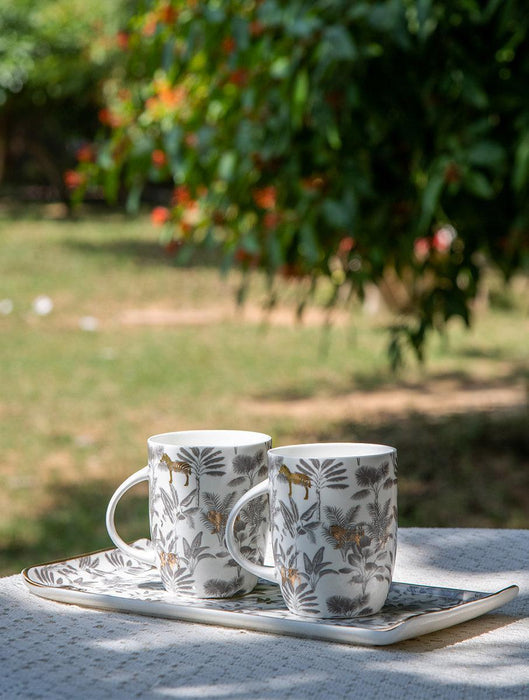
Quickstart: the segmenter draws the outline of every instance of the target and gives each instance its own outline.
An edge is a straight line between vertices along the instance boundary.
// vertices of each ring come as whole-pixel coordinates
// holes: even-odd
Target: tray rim
[[[37,596],[65,604],[77,605],[86,608],[177,620],[249,630],[266,633],[286,635],[341,643],[380,646],[388,645],[434,632],[468,621],[500,607],[514,599],[519,594],[519,586],[512,584],[492,592],[486,592],[443,586],[436,586],[393,581],[397,584],[479,594],[479,598],[458,603],[447,609],[428,612],[416,612],[406,619],[382,629],[355,627],[353,621],[351,626],[333,624],[332,618],[316,622],[308,618],[293,619],[258,615],[244,612],[201,607],[197,605],[189,606],[183,601],[150,601],[103,593],[86,592],[72,586],[50,586],[33,580],[29,574],[31,569],[69,562],[73,560],[108,552],[115,548],[107,547],[86,553],[28,566],[21,571],[22,578],[29,591]]]

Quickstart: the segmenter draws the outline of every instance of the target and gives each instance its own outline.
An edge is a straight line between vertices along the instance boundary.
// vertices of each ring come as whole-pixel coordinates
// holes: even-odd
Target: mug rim
[[[361,458],[378,457],[387,456],[398,451],[396,447],[382,444],[357,442],[320,442],[318,443],[311,443],[280,446],[273,448],[268,451],[269,456],[299,459],[314,459]]]
[[[199,429],[197,430],[171,431],[150,436],[147,441],[159,445],[168,445],[176,447],[197,447],[201,448],[210,447],[220,448],[239,447],[247,447],[256,446],[268,442],[272,443],[272,438],[268,435],[260,432],[241,430],[219,429]]]

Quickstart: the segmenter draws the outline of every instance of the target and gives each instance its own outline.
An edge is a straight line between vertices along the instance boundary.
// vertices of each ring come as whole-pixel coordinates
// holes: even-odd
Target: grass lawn
[[[323,312],[301,325],[294,322],[295,289],[285,283],[281,291],[284,308],[264,324],[260,307],[264,297],[261,281],[253,283],[247,308],[240,312],[233,305],[238,276],[220,277],[216,268],[196,265],[178,269],[158,246],[158,233],[147,220],[108,216],[75,221],[46,219],[42,211],[15,216],[0,211],[0,300],[12,300],[12,311],[0,315],[0,510],[0,574],[12,573],[27,565],[111,545],[103,525],[107,500],[122,478],[145,464],[147,436],[170,430],[211,427],[261,430],[271,434],[276,444],[317,440],[358,440],[394,443],[399,449],[400,525],[529,527],[529,417],[527,405],[529,310],[526,280],[517,280],[514,290],[496,295],[497,304],[478,312],[471,332],[454,323],[444,337],[431,338],[426,367],[410,363],[397,377],[390,374],[386,354],[388,317],[383,313],[368,316],[358,305],[347,315],[340,309],[334,325],[327,328]],[[130,538],[147,534],[147,501],[140,487],[123,502],[118,515],[123,534]],[[32,304],[39,295],[49,296],[54,306],[48,315],[37,315]]]

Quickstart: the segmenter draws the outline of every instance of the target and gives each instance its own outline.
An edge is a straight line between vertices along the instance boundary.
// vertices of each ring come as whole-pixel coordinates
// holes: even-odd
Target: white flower
[[[11,299],[7,298],[0,300],[0,314],[4,315],[8,315],[13,311],[14,305]]]
[[[34,299],[33,304],[33,312],[40,316],[45,316],[49,314],[53,309],[53,302],[49,296],[43,295],[39,295]]]
[[[99,320],[92,316],[83,316],[79,321],[79,325],[80,329],[85,331],[92,332],[98,330],[99,326]]]

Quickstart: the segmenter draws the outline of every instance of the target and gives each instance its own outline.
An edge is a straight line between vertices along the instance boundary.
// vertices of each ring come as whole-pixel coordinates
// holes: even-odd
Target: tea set
[[[121,552],[157,568],[164,587],[170,593],[198,598],[227,598],[251,593],[260,578],[278,584],[287,609],[298,616],[321,619],[363,616],[377,613],[385,603],[393,576],[397,539],[397,452],[392,446],[358,443],[326,443],[291,445],[272,449],[271,437],[262,433],[234,430],[202,430],[165,433],[148,438],[148,465],[133,474],[115,491],[108,505],[106,522],[109,535]],[[117,502],[130,488],[142,481],[149,482],[150,549],[141,551],[124,542],[116,530],[114,519]],[[267,537],[271,537],[274,566],[264,566]]]
[[[60,602],[116,611],[354,644],[387,645],[464,622],[502,606],[518,595],[519,587],[512,584],[493,593],[393,581],[397,544],[397,450],[391,446],[343,441],[273,447],[270,435],[242,430],[191,430],[154,435],[147,440],[148,464],[127,478],[116,490],[107,505],[106,528],[116,547],[24,569],[21,576],[32,594]],[[116,506],[126,492],[141,481],[148,481],[150,537],[128,544],[118,534],[115,523]]]

